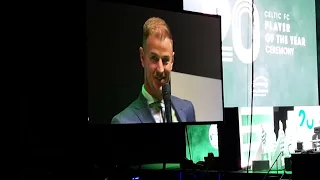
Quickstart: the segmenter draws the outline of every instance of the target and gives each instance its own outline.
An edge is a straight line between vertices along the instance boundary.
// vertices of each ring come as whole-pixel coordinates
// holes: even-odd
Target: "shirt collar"
[[[142,87],[142,95],[146,98],[148,105],[152,104],[152,103],[156,102],[156,99],[152,97],[153,96],[149,94],[145,88],[144,84]],[[163,103],[163,100],[160,102]]]

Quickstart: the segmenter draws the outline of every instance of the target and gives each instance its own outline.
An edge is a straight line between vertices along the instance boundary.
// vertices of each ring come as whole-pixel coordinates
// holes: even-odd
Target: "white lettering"
[[[270,11],[265,11],[264,14],[265,18],[277,19],[281,19],[281,13],[274,12]]]
[[[287,55],[288,55],[292,56],[294,53],[294,48],[283,47],[275,46],[271,46],[267,45],[265,50],[267,50],[265,51],[269,54]]]
[[[272,43],[274,40],[274,34],[266,33],[265,36],[265,41],[268,43]]]
[[[290,36],[290,39],[291,45],[302,46],[306,46],[305,38],[304,37],[294,36]]]
[[[267,30],[279,32],[290,32],[290,24],[278,22],[266,21],[265,22],[265,30]]]
[[[278,45],[279,44],[288,44],[288,36],[286,35],[278,35],[277,33],[276,37]]]
[[[289,21],[290,19],[290,15],[288,14],[284,14],[284,18],[282,18]]]

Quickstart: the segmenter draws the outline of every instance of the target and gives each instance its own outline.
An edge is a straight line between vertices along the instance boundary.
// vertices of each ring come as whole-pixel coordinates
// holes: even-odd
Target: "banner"
[[[276,106],[310,106],[319,105],[318,98],[316,27],[315,0],[306,0],[302,1],[296,0],[262,0],[254,1],[254,6],[250,0],[183,0],[183,6],[184,10],[209,14],[217,14],[221,15],[223,76],[224,96],[224,101],[225,107],[251,107],[251,89],[253,81],[254,106],[263,106],[267,107]],[[253,69],[254,77],[252,82],[252,61],[254,67]]]

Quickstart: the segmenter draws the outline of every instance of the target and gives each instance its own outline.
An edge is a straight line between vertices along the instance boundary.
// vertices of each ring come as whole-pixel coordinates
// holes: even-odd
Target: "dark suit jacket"
[[[128,124],[149,123],[156,123],[154,119],[148,106],[146,98],[140,93],[139,97],[120,113],[113,117],[111,124]],[[171,96],[172,107],[175,111],[175,114],[179,122],[195,122],[195,113],[193,105],[190,101],[186,100],[183,100],[177,97],[173,96]]]

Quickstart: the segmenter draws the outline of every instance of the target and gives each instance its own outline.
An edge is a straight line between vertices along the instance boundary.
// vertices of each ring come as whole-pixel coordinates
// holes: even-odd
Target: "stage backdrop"
[[[292,152],[293,154],[297,148],[297,142],[302,142],[304,150],[312,149],[317,145],[311,141],[315,139],[314,132],[314,128],[320,125],[320,106],[296,106],[291,110],[281,110],[281,108],[267,107],[255,107],[253,113],[252,135],[250,160],[249,164],[251,164],[253,160],[269,160],[270,167],[276,161],[279,154],[283,152],[283,156],[278,157],[278,165],[273,167],[274,170],[284,168],[284,157],[290,157]],[[240,145],[241,147],[241,164],[244,168],[248,163],[248,157],[250,138],[250,130],[251,108],[239,108]]]
[[[184,10],[204,13],[209,14],[218,14],[222,16],[221,22],[222,32],[222,47],[224,98],[225,107],[249,107],[251,104],[251,62],[254,61],[254,106],[307,106],[318,105],[317,54],[316,33],[315,0],[293,0],[289,1],[285,0],[258,0],[254,1],[253,46],[252,45],[252,19],[251,15],[252,11],[252,0],[183,0],[183,6]]]
[[[305,149],[312,148],[313,127],[320,126],[318,94],[318,79],[320,75],[316,73],[319,66],[317,62],[316,24],[315,1],[311,0],[300,1],[296,0],[291,1],[281,0],[260,0],[254,1],[253,56],[252,55],[252,25],[251,20],[252,0],[183,0],[183,10],[221,15],[222,56],[223,66],[224,103],[225,107],[240,107],[239,112],[240,141],[241,145],[241,167],[247,166],[248,161],[251,109],[251,62],[254,61],[254,101],[252,142],[250,164],[252,160],[269,159],[270,167],[281,151],[285,156],[280,158],[279,164],[273,168],[283,166],[283,159],[295,150],[297,141],[303,142]],[[291,110],[285,111],[285,119],[274,119],[277,109],[273,106],[296,106]],[[201,128],[195,126],[190,128]],[[276,127],[280,128],[276,131]]]

